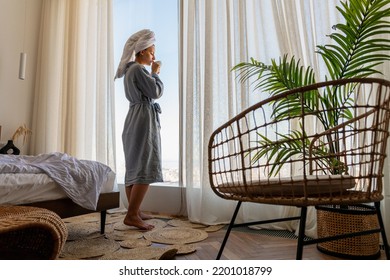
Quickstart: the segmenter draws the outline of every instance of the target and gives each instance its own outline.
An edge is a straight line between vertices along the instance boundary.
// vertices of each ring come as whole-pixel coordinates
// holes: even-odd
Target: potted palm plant
[[[344,21],[333,26],[334,32],[329,35],[332,43],[324,45],[318,45],[316,52],[323,61],[327,70],[326,80],[333,80],[357,77],[361,78],[381,74],[377,67],[390,59],[390,41],[387,37],[390,33],[390,0],[350,0],[340,2],[340,6],[336,7],[343,17]],[[248,62],[240,63],[233,68],[241,82],[253,81],[255,90],[259,89],[271,96],[296,88],[316,83],[315,72],[312,67],[301,65],[300,60],[293,56],[286,54],[277,59],[273,59],[269,65],[253,58]],[[346,90],[337,87],[329,88],[322,92],[314,91],[304,95],[298,95],[294,98],[281,99],[273,104],[271,117],[276,120],[288,116],[292,117],[297,116],[304,110],[308,112],[317,112],[316,117],[324,130],[337,126],[341,120],[351,119],[354,113],[342,105],[354,102],[353,87]],[[283,137],[289,141],[274,141],[262,135],[259,145],[268,148],[260,149],[250,159],[255,162],[266,155],[275,162],[268,176],[274,176],[280,171],[283,165],[290,157],[301,155],[306,145],[300,142],[305,131],[299,127]],[[330,162],[321,163],[328,166],[327,170],[332,174],[343,174],[346,170],[341,159],[336,157]],[[338,150],[339,143],[334,139],[328,139],[328,143],[321,149],[317,149],[316,153],[333,154]],[[323,113],[317,108],[324,108]]]

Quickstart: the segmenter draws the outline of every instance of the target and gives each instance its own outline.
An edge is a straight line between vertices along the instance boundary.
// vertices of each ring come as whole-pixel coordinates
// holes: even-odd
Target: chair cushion
[[[311,195],[339,193],[355,187],[356,183],[356,179],[352,176],[348,175],[307,175],[305,179],[304,176],[298,176],[271,178],[247,182],[247,186],[244,186],[243,182],[231,182],[219,185],[217,188],[221,193],[226,193],[246,195],[254,196],[258,195],[263,196],[304,196],[305,182],[306,180],[306,195]]]

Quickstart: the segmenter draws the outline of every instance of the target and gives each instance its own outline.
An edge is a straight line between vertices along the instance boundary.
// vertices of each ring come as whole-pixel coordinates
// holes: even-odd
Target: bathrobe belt
[[[159,114],[163,113],[162,112],[161,108],[159,104],[155,102],[144,101],[140,101],[138,102],[132,102],[130,105],[130,107],[137,104],[147,104],[152,106],[156,114],[156,119],[158,123],[159,127],[161,127]]]

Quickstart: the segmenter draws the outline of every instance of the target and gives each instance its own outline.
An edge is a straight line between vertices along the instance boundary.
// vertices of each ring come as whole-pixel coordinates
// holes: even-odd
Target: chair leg
[[[296,259],[298,260],[302,260],[303,251],[305,232],[306,221],[307,213],[307,207],[302,207],[301,210],[301,214],[299,227],[298,242],[297,246]]]
[[[220,248],[220,249],[216,258],[216,260],[219,260],[221,257],[225,246],[231,231],[234,225],[235,221],[236,218],[242,202],[240,200],[237,204],[236,208],[233,214],[231,221],[225,234],[225,236]]]
[[[101,226],[100,233],[103,234],[105,233],[105,227],[106,219],[106,215],[107,211],[105,210],[104,210],[100,212],[101,222],[100,220]]]
[[[377,213],[378,220],[380,228],[382,239],[384,247],[385,255],[386,255],[386,259],[390,260],[390,253],[389,244],[387,240],[386,234],[380,208],[380,202],[375,202],[375,206]]]

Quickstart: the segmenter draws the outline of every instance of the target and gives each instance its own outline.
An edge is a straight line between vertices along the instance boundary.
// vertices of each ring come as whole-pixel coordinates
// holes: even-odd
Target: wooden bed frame
[[[105,231],[105,227],[107,210],[119,207],[120,196],[120,192],[110,192],[108,193],[101,193],[99,197],[96,210],[92,210],[86,209],[75,203],[71,199],[67,198],[37,202],[25,204],[22,205],[27,206],[31,206],[44,208],[52,211],[59,215],[62,218],[66,218],[96,212],[100,212],[101,223],[100,228],[100,232],[103,234]]]

